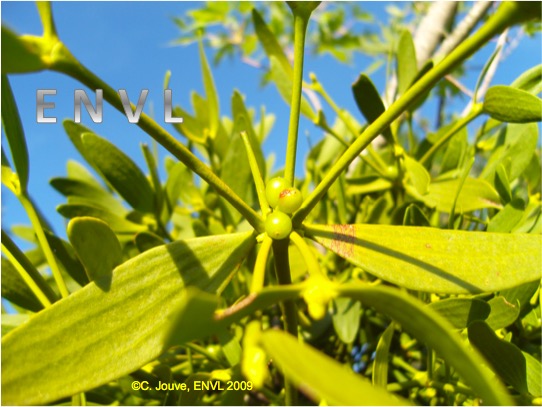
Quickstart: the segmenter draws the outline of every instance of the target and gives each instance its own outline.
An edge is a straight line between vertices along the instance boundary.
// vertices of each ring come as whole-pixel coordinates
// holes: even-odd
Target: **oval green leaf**
[[[96,218],[88,217],[78,217],[71,220],[68,225],[67,231],[69,239],[79,258],[84,267],[90,281],[94,281],[98,287],[106,291],[110,289],[113,269],[117,266],[122,263],[123,256],[121,246],[115,234],[106,223]]]
[[[84,133],[81,137],[82,142],[87,154],[115,189],[133,208],[142,212],[152,213],[154,209],[154,194],[149,182],[145,176],[133,161],[125,154],[110,142],[92,133]]]
[[[493,118],[504,122],[515,123],[520,123],[537,122],[542,121],[542,100],[536,96],[526,91],[508,86],[498,85],[488,89],[483,105],[483,111]]]
[[[542,236],[531,234],[507,234],[450,230],[442,230],[434,228],[375,225],[314,225],[306,227],[306,234],[330,250],[379,278],[410,289],[429,292],[457,294],[468,293],[492,292],[540,279],[540,248],[542,244]]]
[[[172,315],[182,302],[186,286],[196,286],[207,292],[216,292],[222,289],[255,243],[252,233],[242,233],[179,241],[152,249],[126,262],[114,270],[110,290],[105,292],[92,283],[38,314],[27,323],[7,334],[2,340],[2,404],[46,404],[67,396],[99,386],[135,370],[157,357],[168,348],[168,334]]]

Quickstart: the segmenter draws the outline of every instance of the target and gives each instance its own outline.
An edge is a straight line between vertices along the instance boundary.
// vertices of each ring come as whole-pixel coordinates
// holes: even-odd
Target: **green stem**
[[[259,291],[264,287],[266,266],[273,240],[265,233],[262,244],[258,253],[255,264],[253,274],[253,278],[250,291],[251,293],[255,293]]]
[[[323,179],[306,199],[299,210],[293,216],[294,227],[299,226],[314,207],[320,200],[337,178],[364,149],[396,119],[414,103],[422,95],[448,73],[471,55],[498,33],[515,21],[520,6],[508,3],[502,3],[496,13],[473,35],[466,40],[438,64],[432,68],[387,109],[382,115],[366,128],[364,132],[358,137],[326,174]]]
[[[224,198],[261,234],[264,230],[262,218],[251,208],[225,183],[205,164],[200,160],[187,148],[150,117],[142,112],[137,125],[200,177],[215,188],[218,194]],[[116,91],[76,60],[65,48],[63,54],[56,59],[51,69],[68,75],[77,80],[91,89],[102,89],[104,99],[124,115],[124,109],[120,97]],[[131,104],[132,110],[135,110],[135,106]]]
[[[297,247],[302,255],[305,262],[308,270],[311,275],[319,275],[327,278],[321,270],[318,262],[314,254],[310,248],[301,236],[297,232],[291,231],[290,238]]]
[[[41,248],[44,254],[60,293],[63,298],[68,297],[69,293],[66,284],[62,275],[56,259],[47,240],[42,224],[36,211],[31,201],[25,193],[18,196],[18,197],[28,216],[35,232]]]
[[[281,240],[273,240],[273,250],[275,261],[275,268],[277,279],[280,285],[292,285],[291,276],[290,272],[288,251],[289,239],[285,239]],[[284,329],[296,338],[298,337],[298,327],[296,303],[292,300],[288,300],[280,303],[281,308],[284,320]],[[297,391],[292,381],[286,377],[284,377],[285,383],[285,405],[290,406],[297,405]]]
[[[471,112],[466,116],[457,121],[454,126],[451,127],[448,132],[439,139],[422,157],[419,162],[424,165],[433,154],[456,134],[460,130],[465,126],[482,114],[483,105],[482,103],[478,103],[473,106]]]
[[[40,18],[43,28],[43,34],[44,38],[53,40],[57,40],[58,38],[53,18],[51,6],[51,2],[47,1],[37,1],[36,4]]]
[[[318,80],[315,74],[311,74],[312,85],[312,89],[319,93],[334,111],[348,129],[354,138],[355,139],[358,135],[358,131],[347,117],[342,109],[340,109],[329,95],[323,86]],[[387,167],[380,157],[370,145],[368,151],[372,158],[376,161],[378,165],[376,165],[372,162],[364,155],[360,155],[361,159],[364,161],[379,174],[385,177]],[[324,128],[319,121],[318,123],[319,127],[329,132],[327,122]],[[344,141],[343,143],[348,147],[348,146]],[[341,137],[338,141],[342,141]],[[330,134],[334,135],[331,131]],[[338,139],[338,136],[334,137]]]
[[[305,16],[294,14],[294,55],[293,86],[289,125],[284,178],[285,178],[289,186],[294,186],[296,155],[298,131],[300,112],[301,99],[304,52],[304,48],[306,31],[309,19],[309,16]]]

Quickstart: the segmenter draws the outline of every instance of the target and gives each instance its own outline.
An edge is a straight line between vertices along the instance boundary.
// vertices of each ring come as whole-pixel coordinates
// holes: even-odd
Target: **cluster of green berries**
[[[267,216],[265,223],[266,233],[272,238],[276,240],[281,240],[288,237],[292,230],[292,223],[290,215],[296,211],[302,205],[302,197],[301,193],[297,188],[289,187],[285,179],[281,178],[272,178],[266,186],[266,196],[268,203],[273,210],[273,212]]]

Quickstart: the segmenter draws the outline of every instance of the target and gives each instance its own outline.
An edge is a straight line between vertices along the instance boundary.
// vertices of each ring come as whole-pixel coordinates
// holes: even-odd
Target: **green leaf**
[[[430,175],[423,165],[414,159],[404,154],[404,163],[407,175],[409,180],[415,188],[416,197],[425,195],[427,193],[431,180]]]
[[[509,203],[491,219],[487,228],[487,232],[496,232],[507,233],[511,232],[522,219],[525,209],[525,202],[520,198],[516,198]]]
[[[2,65],[2,74],[35,72],[48,68],[47,64],[42,58],[43,51],[45,46],[45,40],[40,37],[27,35],[19,36],[6,27],[2,26],[1,31],[2,42],[1,53],[3,62]]]
[[[528,166],[532,157],[535,153],[537,146],[539,134],[538,125],[534,123],[526,124],[508,124],[505,130],[499,134],[498,142],[493,152],[481,174],[482,177],[492,182],[496,171],[499,165],[503,164],[507,170],[508,179],[511,183],[522,174]]]
[[[41,304],[46,305],[53,303],[58,299],[57,295],[53,291],[44,278],[33,265],[22,251],[17,246],[12,240],[7,233],[2,230],[1,235],[2,252],[7,256],[10,261],[12,266],[16,269],[19,275],[26,285],[33,293],[35,297],[39,300]]]
[[[56,208],[59,213],[66,218],[71,219],[76,217],[87,216],[100,219],[107,223],[111,229],[118,233],[124,233],[131,234],[147,230],[147,226],[132,222],[129,220],[119,216],[107,210],[92,206],[83,204],[62,204]]]
[[[483,105],[483,111],[493,118],[504,122],[515,123],[520,123],[537,122],[542,121],[542,100],[536,96],[528,92],[508,86],[498,85],[488,89]]]
[[[173,314],[183,300],[186,286],[197,286],[208,292],[219,292],[256,242],[252,233],[241,233],[175,242],[149,250],[114,269],[110,290],[105,292],[92,283],[38,314],[27,323],[7,334],[2,340],[2,402],[6,404],[46,404],[76,393],[88,390],[130,373],[159,356],[170,346],[167,339]]]
[[[389,351],[395,327],[393,322],[383,332],[378,342],[375,353],[375,357],[373,365],[372,381],[375,386],[379,386],[383,388],[386,388],[388,381],[389,355]]]
[[[284,101],[290,106],[292,99],[293,82],[292,77],[289,77],[287,73],[278,61],[276,57],[272,56],[270,58],[270,71],[271,77]],[[301,113],[313,121],[316,120],[317,116],[310,104],[302,94],[300,108]]]
[[[504,204],[508,204],[512,199],[512,192],[510,187],[510,183],[508,179],[508,176],[505,169],[503,164],[499,164],[497,168],[495,175],[494,184],[495,188],[499,194]]]
[[[124,216],[127,212],[123,205],[109,193],[102,188],[82,180],[71,178],[64,178],[58,177],[50,180],[51,186],[69,199],[74,197],[78,198],[77,203],[85,203],[107,210],[120,216]],[[71,200],[70,203],[76,203]]]
[[[469,177],[465,181],[456,202],[455,209],[455,213],[463,213],[485,208],[502,208],[499,195],[491,185],[486,180]],[[451,180],[434,181],[429,185],[427,194],[420,197],[427,206],[433,207],[442,212],[450,212],[454,203],[457,191],[461,183],[460,179]]]
[[[259,170],[263,179],[266,179],[266,171],[265,158],[259,141],[254,130],[249,113],[244,103],[242,95],[236,90],[232,97],[232,114],[234,121],[235,130],[240,131],[245,131],[257,161]],[[234,134],[233,137],[239,137],[239,134]]]
[[[540,64],[529,69],[524,72],[517,78],[514,81],[510,86],[519,89],[526,91],[534,95],[538,94],[542,89],[542,66]]]
[[[253,22],[256,34],[263,47],[265,52],[271,61],[271,57],[275,57],[282,67],[283,72],[292,80],[293,76],[293,69],[282,48],[269,28],[257,10],[253,8],[252,13]]]
[[[77,257],[74,248],[66,241],[52,234],[51,232],[45,231],[46,238],[52,250],[62,269],[69,275],[81,286],[88,284],[89,280],[86,274],[83,266]]]
[[[361,306],[359,302],[346,298],[338,298],[333,301],[334,305],[332,317],[333,324],[340,339],[345,343],[349,344],[353,343],[358,333],[361,315]]]
[[[523,356],[525,357],[526,363],[527,384],[528,392],[532,395],[536,397],[542,397],[542,366],[539,360],[535,358],[526,352],[522,352]]]
[[[108,141],[92,133],[84,133],[81,137],[82,142],[87,153],[90,158],[100,170],[115,189],[133,208],[145,213],[152,213],[154,210],[154,193],[146,177],[132,160],[120,150]]]
[[[389,287],[371,287],[358,283],[338,288],[339,295],[354,298],[362,302],[363,307],[370,306],[394,319],[408,332],[434,350],[451,366],[456,370],[459,374],[488,405],[512,405],[513,402],[507,393],[506,388],[482,367],[483,359],[468,347],[458,333],[454,332],[452,326],[439,314],[407,294]]]
[[[147,144],[143,143],[141,147],[150,175],[151,183],[154,193],[155,199],[156,213],[160,214],[163,207],[164,196],[156,162],[155,157],[149,148]]]
[[[397,48],[397,67],[398,89],[399,94],[404,94],[412,83],[418,71],[417,67],[416,52],[414,43],[410,32],[406,29],[402,31]]]
[[[383,389],[374,386],[366,379],[356,374],[328,356],[305,344],[301,343],[295,338],[284,332],[269,329],[262,334],[261,340],[267,353],[283,372],[286,377],[290,378],[299,389],[316,403],[324,402],[329,405],[408,405],[407,401],[396,398]]]
[[[393,185],[392,181],[376,176],[363,176],[365,177],[353,178],[347,178],[347,194],[352,195],[367,194],[380,191],[384,191],[390,189]]]
[[[71,220],[68,225],[67,232],[70,241],[84,267],[89,280],[95,282],[97,286],[106,291],[110,289],[113,269],[121,263],[123,258],[121,246],[116,236],[106,223],[96,218],[88,217],[78,217]]]
[[[63,125],[64,129],[70,140],[75,147],[88,164],[98,173],[107,184],[108,186],[110,185],[108,181],[99,168],[93,161],[90,155],[84,145],[82,141],[82,135],[91,131],[90,129],[80,124],[68,119],[63,121]]]
[[[375,86],[367,75],[361,74],[357,80],[352,86],[355,101],[358,107],[358,108],[369,123],[373,123],[385,110],[384,104]],[[386,139],[389,143],[393,142],[391,130],[388,127],[383,134]]]
[[[468,134],[467,129],[468,128],[464,127],[455,134],[449,142],[444,154],[441,165],[440,173],[442,174],[455,169],[460,168],[463,160],[467,151],[468,145]]]
[[[486,320],[486,323],[494,330],[501,329],[511,325],[516,321],[519,316],[520,310],[519,305],[508,302],[504,296],[498,296],[493,298],[488,302],[491,308],[491,312],[489,316]]]
[[[474,321],[468,328],[468,334],[469,342],[484,356],[491,366],[496,374],[506,382],[511,385],[518,391],[523,394],[528,392],[526,373],[526,361],[520,349],[513,344],[498,338],[494,331],[484,321]]]
[[[418,226],[429,227],[430,223],[426,216],[420,208],[415,204],[410,204],[405,211],[403,222],[403,226]]]
[[[29,160],[26,142],[24,133],[17,106],[12,91],[9,81],[6,75],[2,74],[1,89],[1,97],[2,107],[1,114],[4,130],[10,149],[19,182],[20,189],[19,193],[26,191],[29,175]],[[3,50],[6,44],[1,45]],[[7,59],[17,59],[11,57]]]
[[[333,252],[380,278],[406,288],[428,292],[457,294],[464,293],[492,292],[511,287],[540,278],[540,249],[542,242],[542,236],[529,234],[507,234],[480,232],[471,232],[430,228],[378,225],[306,225],[306,234]]]
[[[166,243],[158,236],[153,233],[149,232],[141,232],[136,234],[135,238],[135,242],[138,249],[141,253],[148,250]]]
[[[1,257],[1,278],[2,282],[1,287],[1,296],[14,304],[31,311],[37,312],[44,308],[44,307],[36,297],[32,291],[24,281],[12,263],[7,258]],[[1,316],[3,320],[5,315]]]
[[[451,298],[431,303],[428,306],[446,318],[452,325],[455,329],[466,329],[470,323],[476,320],[486,320],[490,314],[491,308],[489,304],[484,301],[474,298]]]
[[[99,188],[102,188],[102,186],[98,180],[94,176],[84,165],[74,160],[69,159],[67,162],[66,167],[67,178],[71,179],[75,179],[92,185]]]
[[[20,184],[19,179],[16,173],[12,169],[4,151],[3,146],[1,149],[1,180],[2,184],[8,188],[15,195],[19,194],[20,190]]]
[[[218,133],[220,116],[219,115],[219,105],[218,96],[212,75],[204,50],[202,40],[199,44],[200,61],[202,69],[203,84],[207,101],[207,108],[209,131],[210,138],[214,139]]]

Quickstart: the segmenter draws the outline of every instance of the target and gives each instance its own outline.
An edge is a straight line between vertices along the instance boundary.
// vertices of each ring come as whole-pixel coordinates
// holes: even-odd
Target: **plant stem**
[[[266,266],[273,240],[265,233],[263,241],[257,256],[255,266],[254,265],[253,277],[250,292],[255,293],[259,291],[263,288],[265,280],[265,272]]]
[[[142,112],[137,125],[165,148],[190,169],[215,188],[218,194],[224,198],[261,234],[264,230],[262,218],[251,208],[225,183],[205,164],[200,160],[187,148],[150,117]],[[116,91],[85,67],[70,54],[59,57],[51,67],[51,69],[68,75],[92,89],[102,89],[104,99],[124,115],[124,108],[120,97]],[[131,108],[135,111],[135,106],[131,103]],[[65,48],[64,53],[70,53]]]
[[[287,145],[285,167],[285,172],[284,176],[289,186],[294,186],[296,154],[300,110],[302,86],[303,65],[304,57],[304,48],[306,31],[309,19],[309,16],[305,16],[294,14],[294,54],[293,85]]]
[[[370,125],[365,130],[352,144],[326,174],[323,179],[306,199],[299,210],[293,216],[294,227],[298,227],[331,186],[337,178],[364,149],[396,119],[415,102],[422,95],[455,67],[471,55],[495,35],[517,20],[518,13],[522,12],[517,4],[503,3],[492,17],[473,35],[466,40],[438,64],[432,68],[387,109],[383,114]]]
[[[38,215],[31,201],[25,193],[18,196],[18,197],[28,216],[36,234],[40,246],[44,254],[60,293],[63,298],[68,297],[69,293],[56,259],[50,247]]]
[[[273,250],[275,261],[275,268],[277,279],[280,285],[290,285],[292,284],[290,271],[288,251],[289,239],[285,239],[281,240],[273,240]],[[298,326],[296,305],[293,300],[288,300],[280,303],[281,308],[284,320],[284,329],[296,338],[298,337],[297,326]],[[297,405],[297,391],[292,381],[285,376],[285,405],[290,406]]]
[[[296,232],[292,231],[290,238],[297,247],[302,255],[305,262],[308,270],[311,275],[318,275],[326,277],[324,273],[321,270],[318,262],[315,255],[307,244],[301,236]]]

